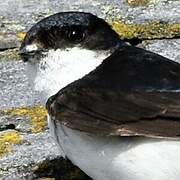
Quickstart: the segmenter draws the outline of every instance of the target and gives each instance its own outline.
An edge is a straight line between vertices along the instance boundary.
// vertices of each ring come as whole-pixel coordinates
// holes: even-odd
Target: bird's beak
[[[38,52],[40,51],[38,47],[35,43],[33,44],[26,45],[23,43],[19,51],[19,55],[22,57],[23,61],[28,61],[28,57],[32,57],[33,56]]]
[[[26,62],[31,58],[29,57],[34,57],[36,55],[43,55],[41,54],[47,52],[47,50],[43,49],[35,49],[31,50],[27,49],[26,45],[25,47],[21,48],[20,47],[19,54],[22,58],[24,62]]]
[[[29,50],[28,52],[24,46],[22,49],[21,47],[18,54],[21,56],[23,61],[26,62],[28,61],[28,58],[30,54]]]

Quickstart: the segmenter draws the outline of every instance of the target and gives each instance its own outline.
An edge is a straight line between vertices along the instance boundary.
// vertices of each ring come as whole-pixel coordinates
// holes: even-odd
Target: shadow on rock
[[[57,180],[93,180],[90,178],[83,172],[77,167],[72,164],[68,159],[65,159],[61,157],[60,158],[51,160],[46,160],[41,164],[38,167],[34,168],[34,174],[36,175],[37,179],[42,178],[51,178]]]

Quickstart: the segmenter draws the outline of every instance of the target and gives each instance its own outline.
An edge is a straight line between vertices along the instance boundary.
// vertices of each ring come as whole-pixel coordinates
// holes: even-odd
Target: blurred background
[[[61,158],[57,148],[50,136],[48,131],[43,99],[38,93],[34,91],[28,83],[25,71],[25,66],[18,54],[18,50],[23,39],[28,29],[34,24],[43,18],[58,12],[67,11],[81,11],[90,12],[106,20],[119,34],[121,38],[133,45],[141,47],[157,53],[176,61],[180,62],[180,0],[86,0],[87,1],[79,0],[18,0],[0,0],[0,179],[50,179],[71,180],[90,179],[68,161],[63,161]]]

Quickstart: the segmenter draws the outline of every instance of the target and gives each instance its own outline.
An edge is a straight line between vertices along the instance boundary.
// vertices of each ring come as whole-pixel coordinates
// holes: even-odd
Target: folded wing
[[[71,128],[80,130],[85,132],[103,135],[134,136],[163,137],[178,137],[180,133],[180,65],[161,56],[132,46],[128,46],[119,50],[108,58],[95,70],[81,79],[73,83],[61,90],[55,95],[50,98],[47,103],[47,108],[49,113],[56,123],[61,123]]]

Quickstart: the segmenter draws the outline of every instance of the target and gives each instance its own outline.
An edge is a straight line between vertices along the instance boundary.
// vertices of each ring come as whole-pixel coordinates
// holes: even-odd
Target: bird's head
[[[120,45],[122,44],[117,33],[103,20],[89,13],[77,12],[63,12],[47,17],[36,24],[28,31],[20,49],[20,55],[22,56],[23,60],[28,62],[28,73],[31,80],[32,80],[36,90],[43,91],[48,97],[70,83],[84,76],[94,69]]]

